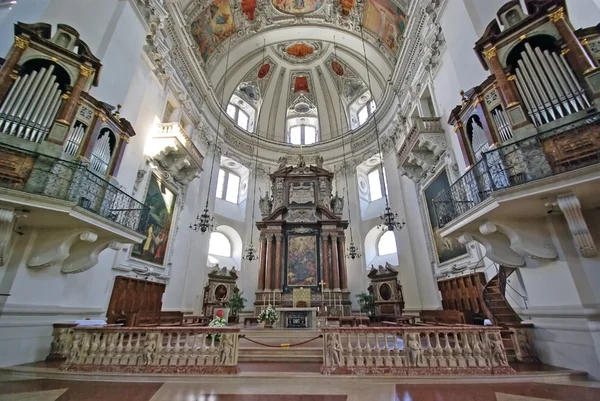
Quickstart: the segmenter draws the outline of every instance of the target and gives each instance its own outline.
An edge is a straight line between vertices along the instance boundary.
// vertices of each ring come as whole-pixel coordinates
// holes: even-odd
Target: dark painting
[[[286,280],[287,286],[297,287],[304,286],[316,286],[318,283],[318,278],[317,237],[313,235],[303,235],[301,236],[288,236],[287,243],[287,275]]]

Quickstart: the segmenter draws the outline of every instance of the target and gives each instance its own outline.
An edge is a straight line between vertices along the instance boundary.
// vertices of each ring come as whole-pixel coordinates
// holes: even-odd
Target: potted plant
[[[262,310],[257,319],[259,322],[263,322],[265,328],[272,328],[273,324],[278,321],[278,313],[273,309],[271,305],[270,304],[267,308]]]
[[[217,316],[209,323],[208,327],[219,328],[226,327],[227,323],[225,319],[221,316]],[[220,341],[221,335],[220,333],[215,333],[215,342],[216,342]],[[207,336],[209,339],[212,338],[213,334],[212,333]]]
[[[365,292],[363,292],[356,295],[359,305],[361,312],[367,314],[370,319],[374,316],[375,308],[374,299],[373,295]]]
[[[243,296],[243,292],[238,291],[233,293],[229,301],[231,314],[229,318],[229,323],[239,323],[239,314],[244,308],[247,301]]]

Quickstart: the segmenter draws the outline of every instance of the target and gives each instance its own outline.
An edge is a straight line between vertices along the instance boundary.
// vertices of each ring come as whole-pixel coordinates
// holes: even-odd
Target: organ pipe
[[[550,67],[554,76],[556,77],[557,83],[565,97],[566,101],[565,106],[570,105],[575,112],[581,109],[575,97],[575,95],[570,89],[568,85],[555,60],[554,60],[547,49],[542,53],[547,63]],[[540,51],[537,48],[536,51]],[[570,107],[567,109],[570,110]]]
[[[111,155],[110,142],[110,138],[112,134],[110,131],[107,131],[99,138],[95,145],[92,153],[91,168],[95,171],[101,174],[106,174],[107,169],[110,162]]]
[[[537,125],[541,125],[541,119],[539,111],[536,106],[532,96],[527,87],[525,83],[524,78],[519,68],[517,68],[516,73],[516,81],[517,87],[523,98],[530,117]],[[522,95],[525,94],[525,96]]]
[[[541,82],[541,91],[546,94],[548,102],[548,109],[552,112],[556,120],[556,110],[561,117],[565,117],[564,116],[558,97],[548,79],[545,73],[545,68],[538,60],[530,44],[526,42],[525,46],[526,50],[522,55],[526,62],[531,68],[532,75],[538,78],[538,82]]]
[[[46,76],[42,85],[43,90],[42,94],[35,99],[30,106],[25,117],[25,121],[28,122],[27,127],[23,136],[25,139],[29,139],[29,135],[34,127],[35,122],[35,118],[39,113],[40,109],[44,108],[49,94],[53,86],[52,82],[54,81],[52,73],[54,69],[54,66],[50,66],[52,67],[46,72]],[[19,134],[24,130],[22,125]]]

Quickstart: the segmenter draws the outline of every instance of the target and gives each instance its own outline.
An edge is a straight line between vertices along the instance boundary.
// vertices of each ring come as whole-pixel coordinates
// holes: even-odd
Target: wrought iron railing
[[[439,194],[433,201],[438,226],[442,227],[475,207],[490,197],[493,192],[541,179],[595,164],[600,163],[600,115],[588,119],[515,142],[483,153],[480,160],[447,190]]]
[[[89,170],[85,164],[70,162],[0,143],[0,187],[2,187],[57,199],[74,202],[80,207],[129,229],[142,233],[146,231],[149,214],[149,208],[129,195]]]

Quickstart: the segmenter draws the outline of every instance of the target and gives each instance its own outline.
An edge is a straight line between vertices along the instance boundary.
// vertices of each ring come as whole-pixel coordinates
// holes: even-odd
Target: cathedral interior
[[[0,0],[0,400],[79,401],[111,400],[160,401],[316,400],[352,401],[583,401],[600,399],[600,109],[600,0]]]

